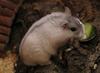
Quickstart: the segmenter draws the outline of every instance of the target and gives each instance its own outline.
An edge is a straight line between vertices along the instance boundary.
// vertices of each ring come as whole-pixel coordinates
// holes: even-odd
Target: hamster
[[[50,59],[51,55],[56,55],[59,47],[66,43],[70,43],[72,41],[70,40],[79,39],[83,36],[84,32],[84,26],[81,21],[77,18],[72,16],[70,11],[67,7],[67,10],[64,12],[52,12],[52,13],[47,15],[43,17],[39,20],[34,23],[33,24],[23,38],[20,45],[19,49],[19,53],[21,60],[25,63],[23,64],[30,65],[46,65],[51,63]]]

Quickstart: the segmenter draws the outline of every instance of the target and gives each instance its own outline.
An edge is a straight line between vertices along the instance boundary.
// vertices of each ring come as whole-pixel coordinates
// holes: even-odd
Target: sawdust
[[[0,58],[0,73],[14,73],[14,66],[16,59],[16,54],[9,52],[8,52],[6,57],[4,58]]]

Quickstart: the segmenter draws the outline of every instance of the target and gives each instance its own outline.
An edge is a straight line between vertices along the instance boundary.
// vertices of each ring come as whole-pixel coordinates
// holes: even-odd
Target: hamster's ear
[[[72,14],[71,15],[71,10],[67,7],[65,7],[65,12],[67,16],[71,16]]]

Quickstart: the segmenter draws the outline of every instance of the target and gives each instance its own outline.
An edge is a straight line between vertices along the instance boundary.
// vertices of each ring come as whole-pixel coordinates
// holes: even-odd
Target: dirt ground
[[[49,12],[51,11],[47,10],[42,11],[41,8],[41,7],[45,7],[40,5],[40,7],[38,7],[39,5],[35,3],[31,0],[25,0],[25,1],[19,10],[14,21],[14,23],[12,27],[12,30],[9,43],[8,46],[10,48],[6,48],[12,52],[8,52],[5,58],[0,58],[0,73],[100,73],[100,1],[98,0],[92,0],[90,3],[89,0],[85,1],[86,0],[72,0],[66,1],[68,0],[63,0],[65,6],[69,6],[71,9],[73,13],[73,15],[76,15],[77,17],[77,12],[79,17],[83,22],[92,22],[92,24],[96,27],[97,33],[96,32],[97,36],[94,39],[88,42],[82,43],[81,41],[80,46],[80,48],[74,48],[73,50],[69,51],[68,52],[68,47],[67,49],[65,45],[64,48],[63,46],[64,50],[62,50],[62,54],[56,57],[54,57],[51,59],[52,63],[51,65],[45,66],[27,66],[22,63],[19,58],[18,53],[18,48],[21,40],[24,35],[32,24],[34,22],[39,19],[43,16]],[[62,7],[58,5],[59,8]],[[48,4],[51,5],[52,7],[52,4]],[[36,2],[38,1],[36,0],[35,0]],[[82,9],[84,10],[79,10]],[[53,4],[55,4],[54,2]],[[79,7],[80,5],[80,9]],[[82,3],[84,4],[81,4]]]

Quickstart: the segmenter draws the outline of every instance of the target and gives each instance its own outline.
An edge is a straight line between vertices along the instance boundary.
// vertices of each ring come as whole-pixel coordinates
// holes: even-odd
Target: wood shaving
[[[0,58],[0,73],[14,73],[14,66],[16,59],[16,54],[12,53],[7,53],[7,56],[4,58]]]

